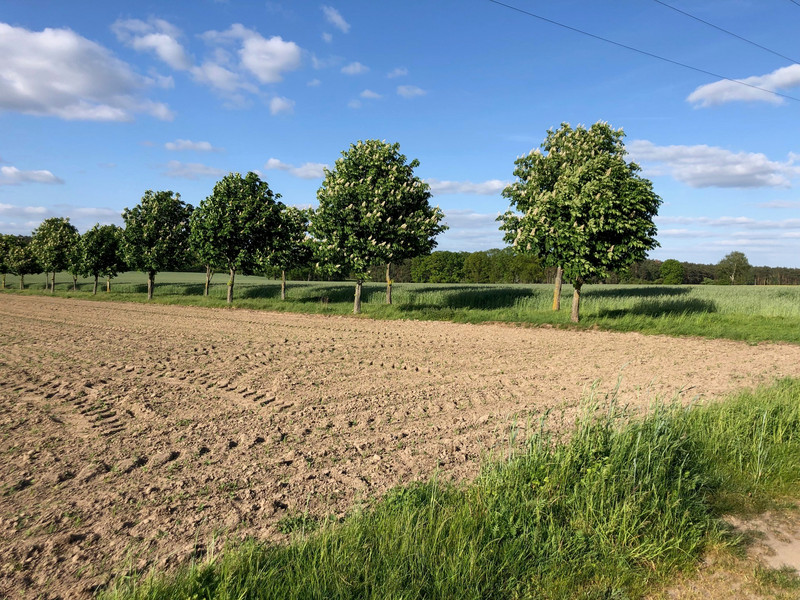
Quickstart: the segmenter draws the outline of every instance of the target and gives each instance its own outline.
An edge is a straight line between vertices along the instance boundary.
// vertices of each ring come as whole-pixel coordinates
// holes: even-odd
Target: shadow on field
[[[627,298],[671,296],[680,296],[690,293],[691,289],[687,287],[656,285],[649,285],[647,286],[616,286],[612,288],[593,287],[590,289],[586,289],[583,295],[584,298]]]
[[[629,315],[656,317],[671,315],[714,313],[718,310],[716,305],[713,301],[698,299],[688,299],[686,300],[674,300],[648,301],[640,302],[630,308],[624,309],[603,310],[598,312],[597,316],[601,318],[619,318]]]
[[[513,307],[521,299],[531,298],[534,293],[530,288],[505,288],[499,289],[490,287],[482,288],[465,289],[461,287],[438,287],[430,291],[440,298],[437,302],[417,302],[413,300],[397,307],[402,311],[411,311],[431,309],[496,309]]]

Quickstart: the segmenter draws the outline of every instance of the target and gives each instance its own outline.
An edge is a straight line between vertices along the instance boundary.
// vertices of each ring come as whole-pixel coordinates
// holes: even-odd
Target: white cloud
[[[734,81],[723,80],[701,86],[696,89],[687,97],[688,101],[700,107],[717,106],[732,101],[765,102],[775,104],[781,104],[785,102],[784,98],[764,90],[778,92],[800,86],[800,65],[796,64],[781,68],[765,75],[755,76],[737,80],[749,85],[743,85]]]
[[[408,75],[408,69],[404,67],[397,67],[387,74],[387,78],[394,78]]]
[[[360,109],[362,106],[362,102],[357,99],[353,99],[348,102],[347,106],[352,109]]]
[[[18,185],[24,183],[62,184],[65,182],[56,176],[48,170],[34,170],[24,171],[12,166],[2,166],[0,169],[0,185]]]
[[[775,209],[800,209],[800,201],[782,201],[771,201],[758,203],[757,206],[762,208]]]
[[[333,35],[327,32],[323,32],[321,38],[327,43],[331,43],[333,39]]]
[[[44,207],[19,206],[5,203],[0,203],[0,216],[6,217],[17,218],[21,217],[26,218],[35,217],[47,214],[48,209]]]
[[[307,83],[308,88],[309,87],[317,87],[321,85],[321,81],[319,79],[316,78],[311,80]]]
[[[293,114],[295,102],[294,101],[284,97],[273,97],[270,101],[270,111],[272,115],[287,114]]]
[[[164,174],[169,177],[182,178],[194,180],[202,178],[220,177],[226,174],[224,170],[197,163],[184,163],[174,160],[167,162]]]
[[[510,183],[495,179],[476,183],[468,181],[449,181],[431,178],[424,180],[428,183],[434,195],[460,194],[487,195],[499,195],[502,191]]]
[[[328,165],[321,163],[316,163],[308,162],[298,166],[283,162],[276,158],[270,158],[264,165],[264,170],[281,170],[287,172],[291,175],[303,179],[320,179],[324,177],[324,169],[328,168]]]
[[[322,8],[326,21],[344,33],[348,33],[350,29],[350,26],[342,16],[337,9],[330,6],[323,5]]]
[[[165,20],[157,19],[151,19],[147,22],[135,19],[117,20],[111,27],[119,40],[139,51],[152,51],[164,62],[176,70],[188,70],[192,65],[192,61],[177,39],[180,35],[180,31]]]
[[[255,92],[255,88],[244,83],[238,74],[217,63],[211,61],[207,61],[200,65],[192,68],[191,72],[194,79],[200,83],[209,85],[221,91],[231,93],[242,88]]]
[[[67,120],[132,121],[134,113],[145,113],[168,121],[174,116],[166,105],[142,99],[139,94],[151,82],[135,73],[128,64],[116,58],[105,48],[67,29],[46,29],[36,32],[0,22],[0,109],[28,114],[54,116]]]
[[[382,98],[382,95],[368,89],[364,89],[360,94],[361,99],[362,98],[369,99],[378,99]]]
[[[341,68],[341,72],[348,75],[356,75],[365,73],[369,71],[369,68],[359,62],[353,62]]]
[[[263,83],[274,83],[282,81],[284,71],[296,70],[301,65],[301,51],[299,46],[293,42],[285,41],[278,35],[267,39],[257,35],[244,40],[240,53],[242,65],[248,70],[255,75],[258,80]]]
[[[425,95],[427,92],[419,87],[411,85],[402,85],[397,87],[397,94],[403,97],[407,98],[411,98]]]
[[[187,151],[210,152],[218,152],[222,150],[221,148],[217,148],[207,141],[202,141],[194,142],[190,140],[178,139],[173,142],[167,142],[165,145],[165,149],[173,151]]]
[[[493,248],[500,248],[505,246],[496,221],[497,214],[491,214],[479,213],[469,209],[454,209],[445,211],[445,222],[450,228],[439,237],[439,249],[459,251],[467,249],[473,250],[485,250]]]
[[[84,207],[62,204],[48,207],[40,206],[24,206],[0,203],[0,232],[16,234],[29,234],[40,225],[45,218],[54,217],[68,217],[72,223],[81,231],[86,231],[96,223],[106,224],[110,223],[121,224],[121,211],[103,207]]]
[[[266,39],[257,32],[237,23],[232,25],[225,31],[208,31],[198,36],[214,48],[211,56],[207,57],[201,65],[193,67],[191,71],[196,81],[210,85],[228,96],[234,106],[243,106],[244,100],[236,93],[241,90],[258,94],[258,87],[247,79],[252,76],[261,84],[273,84],[282,81],[284,73],[298,69],[301,65],[302,51],[298,45],[290,41],[284,41],[279,35]],[[225,47],[238,44],[238,61]]]
[[[742,216],[736,217],[725,216],[719,217],[684,217],[680,216],[672,217],[664,217],[656,216],[655,220],[657,224],[678,225],[699,225],[718,228],[727,228],[734,227],[746,230],[769,230],[792,229],[800,229],[800,218],[796,218],[781,220],[759,220],[749,217]]]
[[[736,188],[775,187],[790,187],[792,178],[800,174],[800,169],[792,164],[791,159],[784,163],[769,160],[765,155],[760,153],[732,152],[722,148],[704,145],[686,146],[681,145],[665,146],[657,146],[646,140],[634,140],[628,146],[632,158],[647,167],[646,175],[661,175],[668,173],[677,180],[695,188],[712,187]]]

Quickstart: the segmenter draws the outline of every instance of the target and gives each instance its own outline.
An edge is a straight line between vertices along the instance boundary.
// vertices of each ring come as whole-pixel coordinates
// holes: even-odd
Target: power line
[[[696,67],[633,47],[556,21],[499,1],[500,0],[487,0],[490,2],[531,17],[586,36],[650,57],[697,72],[747,87],[794,101],[800,102],[799,98],[757,86]]]
[[[655,2],[665,7],[725,33],[779,57],[787,60],[793,63],[798,63],[798,61],[794,59],[779,53],[730,31],[680,9],[660,0],[652,0]],[[799,5],[800,4],[794,0],[790,0]]]
[[[788,0],[791,2],[799,6],[800,6],[800,2],[799,2],[796,0]]]

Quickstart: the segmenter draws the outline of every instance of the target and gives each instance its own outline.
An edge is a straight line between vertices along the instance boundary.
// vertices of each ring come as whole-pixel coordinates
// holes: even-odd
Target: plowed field
[[[169,567],[207,550],[212,541],[248,536],[279,540],[291,517],[307,512],[312,516],[341,515],[398,484],[433,475],[461,480],[476,475],[482,457],[506,453],[510,437],[520,438],[545,410],[552,408],[556,426],[568,426],[592,384],[601,396],[619,385],[621,402],[642,409],[655,397],[712,398],[734,389],[800,375],[800,347],[555,329],[362,319],[154,305],[91,302],[44,297],[1,295],[0,358],[0,597],[86,598],[118,572]]]

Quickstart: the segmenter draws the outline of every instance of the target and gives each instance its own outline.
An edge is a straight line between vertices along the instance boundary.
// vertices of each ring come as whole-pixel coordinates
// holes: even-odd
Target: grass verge
[[[611,401],[602,408],[591,402],[568,440],[559,442],[543,427],[506,461],[487,463],[475,482],[457,486],[434,480],[395,489],[373,507],[353,515],[341,523],[324,524],[312,533],[297,533],[287,545],[267,545],[252,541],[227,549],[172,574],[120,580],[102,595],[105,600],[179,598],[404,598],[547,598],[619,599],[639,597],[677,571],[693,566],[707,546],[728,543],[718,517],[723,511],[760,509],[780,497],[796,494],[800,488],[800,381],[786,379],[775,386],[738,394],[723,402],[687,408],[674,404],[654,404],[647,417],[630,418]]]
[[[668,335],[734,339],[755,343],[764,341],[800,343],[800,286],[738,286],[584,285],[580,324],[576,326],[569,322],[572,287],[564,285],[561,311],[552,312],[552,285],[416,284],[394,284],[393,305],[385,305],[385,284],[366,282],[363,293],[363,316],[367,318],[433,320],[475,323],[494,321],[573,328],[594,328]],[[280,300],[280,283],[255,276],[237,277],[233,307],[288,312],[331,314],[352,314],[354,287],[352,282],[289,282],[286,301]],[[154,303],[218,307],[226,307],[227,286],[224,278],[217,277],[208,297],[203,296],[204,273],[159,273],[156,279]],[[83,299],[146,302],[146,282],[142,273],[122,273],[113,281],[111,294],[101,291],[94,297],[90,292],[93,284],[88,280],[79,280],[77,291],[72,291],[71,278],[57,280],[56,295]],[[39,277],[30,281],[25,292],[14,291],[15,281],[9,279],[7,293],[43,294],[44,282]]]

